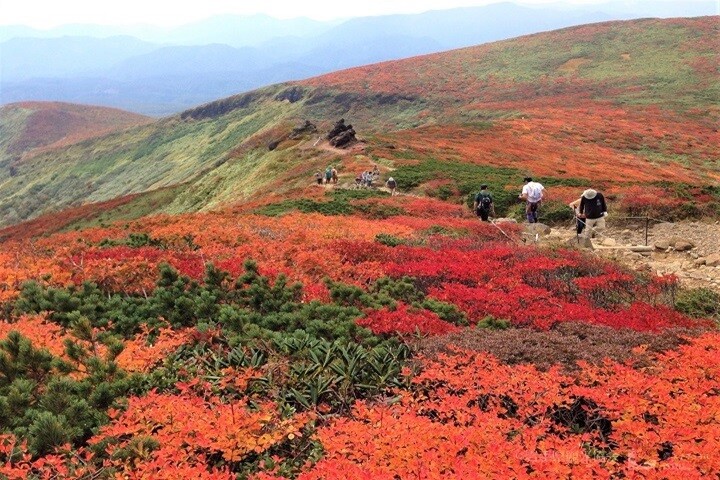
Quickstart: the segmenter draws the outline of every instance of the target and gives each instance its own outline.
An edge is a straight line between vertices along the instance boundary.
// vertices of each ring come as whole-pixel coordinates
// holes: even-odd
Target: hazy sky
[[[70,23],[90,23],[110,25],[122,25],[143,23],[164,26],[172,26],[187,23],[223,13],[244,14],[264,13],[278,18],[307,17],[322,20],[360,16],[400,13],[418,13],[424,11],[496,3],[500,0],[352,0],[346,1],[316,0],[101,0],[0,0],[0,24],[23,24],[38,28],[47,28]],[[519,0],[515,2],[527,5],[555,3],[558,0]],[[564,3],[583,4],[603,3],[608,0],[564,0]],[[676,1],[687,2],[693,0],[631,0],[626,3],[641,3],[645,1]]]

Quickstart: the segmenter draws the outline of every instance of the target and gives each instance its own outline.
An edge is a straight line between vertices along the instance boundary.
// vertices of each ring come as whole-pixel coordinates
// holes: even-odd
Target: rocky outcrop
[[[356,133],[351,124],[345,125],[344,119],[340,119],[333,128],[327,135],[330,145],[337,148],[346,148],[353,144],[357,141],[356,137]]]

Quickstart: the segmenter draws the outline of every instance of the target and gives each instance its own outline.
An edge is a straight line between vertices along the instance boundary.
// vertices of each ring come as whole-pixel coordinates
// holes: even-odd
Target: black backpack
[[[491,194],[483,193],[482,192],[478,194],[479,200],[478,205],[478,209],[487,210],[485,211],[490,210],[492,203],[492,197],[489,195]]]

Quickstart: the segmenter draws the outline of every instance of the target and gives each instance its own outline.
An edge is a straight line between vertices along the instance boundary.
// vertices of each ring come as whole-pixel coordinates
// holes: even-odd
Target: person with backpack
[[[520,196],[517,197],[526,201],[526,207],[525,209],[526,217],[529,223],[537,223],[538,219],[538,209],[545,196],[545,190],[542,184],[533,181],[531,177],[525,177],[524,180],[525,184],[522,189]]]
[[[474,210],[477,216],[483,221],[489,221],[489,217],[492,213],[493,218],[495,216],[494,203],[492,195],[489,191],[487,185],[483,184],[480,188],[480,190],[475,197],[474,204]]]
[[[335,167],[333,167],[331,171],[331,176],[333,184],[337,184],[338,178],[338,173]]]
[[[596,233],[601,233],[606,229],[605,218],[607,215],[607,206],[603,194],[592,189],[588,189],[583,192],[578,209],[578,216],[584,220],[585,226],[585,237],[589,239]]]
[[[395,196],[395,190],[397,186],[397,184],[393,177],[391,177],[387,180],[386,184],[387,188],[391,191],[391,196]]]
[[[318,185],[322,185],[323,181],[323,174],[319,171],[315,173],[315,178]]]
[[[325,182],[326,184],[330,184],[332,177],[332,167],[330,166],[328,166],[325,171]]]

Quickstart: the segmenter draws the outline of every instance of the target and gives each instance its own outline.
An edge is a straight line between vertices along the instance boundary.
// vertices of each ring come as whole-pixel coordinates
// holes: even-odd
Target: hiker
[[[386,185],[389,190],[390,188],[391,196],[395,196],[395,192],[397,185],[397,184],[393,177],[391,177],[387,180]]]
[[[372,175],[373,179],[378,179],[380,176],[380,172],[379,168],[377,164],[374,164],[373,166]]]
[[[317,184],[322,185],[323,181],[323,176],[322,172],[318,171],[315,173],[315,177]]]
[[[355,187],[358,189],[362,187],[363,177],[362,179],[362,174],[358,174],[355,179]]]
[[[584,219],[585,227],[585,237],[589,239],[596,233],[601,233],[606,229],[605,220],[607,213],[607,209],[605,200],[603,194],[592,189],[586,189],[581,196],[578,211],[580,218]]]
[[[329,166],[328,166],[325,171],[325,183],[328,184],[331,182],[332,176],[332,168]]]
[[[518,198],[522,199],[526,201],[526,217],[529,223],[537,223],[538,219],[538,209],[542,201],[545,197],[545,188],[539,183],[533,181],[531,177],[525,177],[524,179],[525,185],[523,186],[521,194]]]
[[[333,167],[331,171],[331,179],[332,177],[333,184],[337,184],[338,178],[338,173],[335,167]]]
[[[488,185],[482,184],[480,190],[475,197],[474,204],[474,210],[477,216],[483,221],[489,221],[490,213],[495,218],[494,202],[491,194],[488,189]]]
[[[366,171],[365,173],[364,171],[365,185],[368,187],[372,187],[373,176],[371,171]]]

